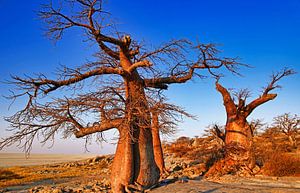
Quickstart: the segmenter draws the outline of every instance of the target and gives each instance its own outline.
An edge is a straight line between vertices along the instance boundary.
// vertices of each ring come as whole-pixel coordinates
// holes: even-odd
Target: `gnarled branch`
[[[247,114],[248,115],[257,107],[262,104],[275,98],[276,98],[277,94],[270,94],[269,92],[277,88],[281,88],[280,87],[278,84],[277,86],[277,82],[284,77],[295,74],[296,73],[294,70],[286,68],[285,68],[280,72],[278,72],[274,74],[272,74],[270,83],[264,89],[263,94],[256,99],[254,100],[246,106]]]
[[[92,134],[98,132],[102,132],[111,129],[115,128],[119,128],[121,124],[122,124],[124,120],[122,119],[116,119],[112,120],[102,120],[99,124],[95,124],[91,127],[80,128],[80,129],[74,132],[75,136],[78,138],[84,137],[84,136]]]

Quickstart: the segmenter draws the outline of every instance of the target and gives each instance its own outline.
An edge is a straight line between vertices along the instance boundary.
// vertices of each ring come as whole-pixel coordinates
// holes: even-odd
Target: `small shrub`
[[[300,174],[300,158],[298,155],[297,157],[292,155],[293,154],[281,153],[275,153],[268,158],[270,159],[267,159],[262,169],[263,169],[263,173],[266,175],[273,176],[299,176]]]

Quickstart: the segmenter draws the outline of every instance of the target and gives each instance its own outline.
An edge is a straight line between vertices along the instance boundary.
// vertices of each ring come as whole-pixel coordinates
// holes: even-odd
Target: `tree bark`
[[[225,130],[226,134],[225,141],[225,153],[224,158],[216,162],[208,171],[205,176],[210,177],[220,176],[228,174],[236,174],[242,176],[248,176],[252,174],[252,170],[255,165],[255,160],[253,152],[253,144],[251,131],[250,126],[244,117],[236,119],[232,120],[227,120]]]
[[[124,192],[128,192],[130,188],[141,190],[145,189],[157,183],[160,176],[159,170],[154,159],[154,154],[151,127],[151,118],[148,103],[145,94],[143,81],[136,70],[131,70],[130,75],[124,76],[126,95],[126,108],[125,119],[127,123],[126,128],[120,130],[120,140],[118,144],[115,160],[113,164],[111,177],[112,185],[112,191],[115,193]],[[130,69],[131,63],[123,52],[120,52],[121,66],[125,69]]]
[[[115,155],[113,162],[111,173],[111,184],[112,192],[117,193],[122,193],[126,191],[124,190],[127,190],[129,185],[133,183],[133,172],[134,174],[133,165],[134,161],[132,160],[134,159],[133,154],[133,144],[132,139],[129,133],[127,132],[126,127],[119,129],[119,135],[120,135]]]
[[[229,121],[226,125],[225,150],[226,154],[225,155],[225,159],[228,163],[229,167],[232,164],[238,171],[236,172],[239,172],[245,175],[251,174],[251,170],[253,169],[255,165],[255,161],[253,151],[253,143],[251,130],[250,126],[245,117],[241,116],[243,117],[236,119],[238,120]],[[228,171],[231,172],[235,172],[233,171]]]
[[[158,115],[156,112],[152,112],[152,133],[153,141],[154,155],[155,161],[160,171],[161,176],[164,172],[166,172],[167,171],[165,167],[165,163],[164,160],[162,147],[159,130],[159,124]]]
[[[134,182],[135,182],[145,188],[149,187],[157,183],[160,177],[159,170],[155,162],[154,156],[153,143],[151,129],[151,118],[149,109],[148,104],[146,99],[142,82],[140,78],[136,72],[135,76],[131,76],[133,80],[128,81],[128,90],[129,96],[127,104],[128,105],[127,109],[132,109],[129,111],[131,114],[127,116],[130,123],[130,129],[133,133],[133,142],[134,170]]]

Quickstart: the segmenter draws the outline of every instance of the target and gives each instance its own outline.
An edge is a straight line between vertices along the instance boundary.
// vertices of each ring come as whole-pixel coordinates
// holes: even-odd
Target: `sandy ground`
[[[86,165],[66,168],[65,164],[53,164],[59,162],[68,162],[72,163],[75,160],[82,160],[93,155],[49,155],[33,154],[30,159],[25,159],[23,154],[0,154],[0,162],[1,166],[20,166],[31,174],[32,172],[37,173],[40,171],[48,171],[47,174],[43,173],[40,174],[43,178],[19,184],[4,186],[0,187],[0,192],[28,192],[28,190],[34,187],[51,187],[44,192],[50,192],[56,190],[63,190],[66,188],[72,188],[73,192],[85,192],[101,178],[108,179],[109,173],[107,167],[103,168],[99,167],[99,162],[94,163],[89,161],[85,161]],[[166,180],[161,183],[159,187],[154,188],[149,192],[158,193],[238,193],[248,193],[252,192],[275,193],[300,193],[300,177],[271,177],[259,176],[248,178],[241,178],[230,176],[226,176],[221,179],[213,181],[208,181],[198,177],[194,179],[184,178],[180,178],[177,180]],[[51,170],[66,172],[71,170],[79,173],[81,176],[59,177],[55,174],[48,174]],[[44,166],[27,166],[30,165],[37,165],[51,164],[46,167]],[[87,192],[96,192],[91,190]],[[48,178],[54,175],[53,178]],[[77,191],[78,188],[82,190]]]
[[[300,178],[289,177],[287,178],[258,177],[257,177],[253,178],[234,178],[228,181],[226,179],[221,182],[215,182],[204,180],[189,180],[185,182],[179,181],[154,189],[150,192],[157,193],[165,193],[169,192],[174,193],[231,193],[248,193],[253,192],[268,193],[295,193],[300,192]]]
[[[68,162],[85,159],[90,158],[95,156],[96,155],[88,154],[81,154],[77,155],[65,154],[31,154],[29,158],[26,158],[24,153],[0,153],[0,167],[24,166],[35,165],[50,164],[57,163]]]

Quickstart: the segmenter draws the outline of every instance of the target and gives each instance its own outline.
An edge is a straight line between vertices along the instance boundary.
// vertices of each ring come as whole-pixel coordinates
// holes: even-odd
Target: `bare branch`
[[[152,62],[151,64],[148,60],[144,60],[142,61],[137,62],[133,64],[132,64],[128,70],[129,74],[130,73],[139,67],[148,67],[152,66]]]
[[[215,86],[216,84],[216,89],[220,92],[223,98],[224,106],[225,106],[227,115],[230,116],[235,114],[237,110],[233,100],[230,94],[227,89],[222,86],[222,85],[217,82],[219,81],[216,81]]]
[[[238,66],[249,66],[238,62],[238,58],[217,57],[217,55],[219,52],[214,44],[199,44],[195,47],[200,53],[196,62],[187,63],[185,64],[177,63],[171,70],[171,74],[167,76],[157,78],[145,79],[145,83],[147,87],[166,89],[168,88],[168,84],[179,83],[183,83],[191,79],[195,73],[196,69],[206,69],[209,73],[215,77],[219,77],[222,75],[214,73],[211,69],[217,69],[223,67],[223,66],[233,73],[238,74],[237,69],[238,71]],[[186,67],[182,71],[177,68],[182,66]],[[172,73],[177,70],[176,74]],[[158,50],[158,54],[159,52],[161,50]],[[174,44],[171,45],[174,46]],[[199,76],[202,77],[204,76]]]
[[[247,112],[248,116],[255,108],[264,103],[268,101],[272,100],[276,98],[277,94],[269,94],[269,92],[275,89],[281,87],[278,85],[276,85],[279,80],[286,76],[292,75],[296,72],[291,69],[285,68],[280,72],[276,73],[271,76],[271,81],[268,85],[264,90],[263,94],[261,96],[254,100],[249,104],[248,104],[246,108],[248,113]]]
[[[83,73],[78,72],[71,77],[71,78],[64,80],[54,80],[43,78],[43,77],[35,79],[31,78],[27,79],[25,79],[15,76],[12,78],[16,81],[15,84],[22,85],[24,89],[33,89],[34,95],[32,96],[35,96],[39,89],[40,90],[41,90],[46,94],[59,88],[63,86],[68,86],[68,85],[76,83],[88,78],[99,75],[110,74],[124,75],[124,71],[120,69],[107,67],[101,67],[90,71]]]
[[[272,74],[270,83],[265,87],[262,95],[267,95],[270,91],[275,89],[277,88],[281,88],[281,86],[276,84],[278,83],[277,82],[281,79],[286,76],[292,75],[296,73],[293,69],[285,68],[280,72],[274,73]]]
[[[121,119],[116,119],[114,120],[108,120],[110,121],[105,120],[103,121],[99,124],[97,124],[92,127],[81,128],[77,131],[74,133],[77,138],[84,137],[84,136],[92,134],[98,132],[102,132],[111,129],[115,128],[119,128],[123,122],[125,120]]]

